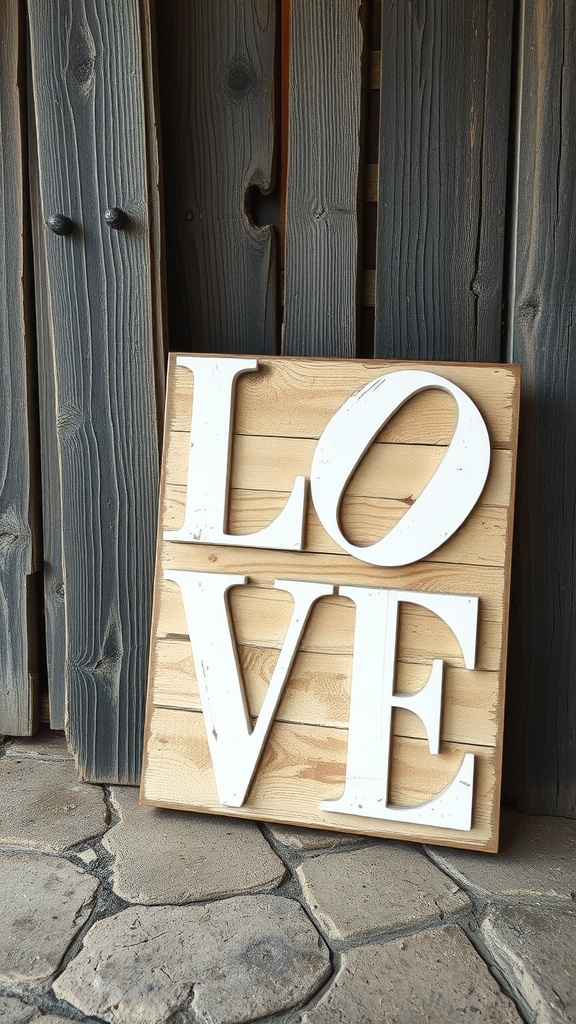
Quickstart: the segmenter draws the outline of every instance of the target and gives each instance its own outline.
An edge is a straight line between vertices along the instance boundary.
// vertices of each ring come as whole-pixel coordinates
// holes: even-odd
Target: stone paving
[[[448,1024],[460,1020],[484,1024],[576,1024],[576,822],[504,813],[501,852],[495,856],[251,823],[140,807],[133,788],[80,785],[62,735],[47,733],[31,740],[6,741],[0,747],[0,1020],[6,1024],[63,1024],[67,1021],[109,1022],[113,1024],[232,1024],[257,1021],[267,1024]]]

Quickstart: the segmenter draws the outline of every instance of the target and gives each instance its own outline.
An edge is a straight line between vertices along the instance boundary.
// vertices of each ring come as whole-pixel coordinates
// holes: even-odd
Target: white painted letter
[[[327,425],[318,441],[311,467],[311,492],[316,511],[325,529],[343,549],[362,561],[381,566],[400,566],[420,560],[446,542],[465,520],[475,505],[485,484],[490,462],[490,441],[484,420],[472,400],[456,385],[442,377],[427,371],[404,370],[386,374],[370,382],[344,403]],[[398,409],[414,395],[428,388],[444,389],[452,395],[458,407],[458,419],[454,434],[440,465],[420,495],[395,526],[378,542],[362,547],[352,544],[344,536],[339,525],[339,506],[349,479],[373,440]]]
[[[227,591],[246,582],[245,576],[176,570],[166,570],[164,576],[178,585],[182,594],[207,736],[219,799],[224,806],[238,807],[243,805],[259,760],[311,609],[315,601],[334,592],[333,585],[320,583],[276,580],[275,587],[289,592],[295,601],[292,616],[260,713],[252,729],[237,659],[237,653],[228,614]]]
[[[434,659],[429,680],[418,693],[407,695],[394,694],[395,661],[399,602],[408,602],[423,606],[438,615],[453,631],[461,647],[466,668],[474,668],[478,609],[478,597],[369,589],[339,586],[339,594],[354,600],[356,612],[346,777],[344,793],[339,799],[323,801],[320,806],[325,811],[469,831],[471,827],[473,788],[474,754],[466,753],[456,777],[441,793],[423,804],[406,807],[388,805],[388,790],[392,709],[396,707],[406,708],[419,716],[427,730],[430,752],[437,755],[439,748],[443,662]]]
[[[164,539],[171,541],[194,542],[286,550],[300,550],[302,546],[306,484],[306,477],[296,477],[292,491],[282,511],[270,525],[255,533],[247,535],[234,535],[227,533],[227,504],[231,433],[233,425],[233,396],[236,377],[243,373],[257,370],[257,359],[178,356],[176,365],[186,367],[194,374],[194,391],[191,423],[185,518],[183,526],[178,530],[164,532]]]

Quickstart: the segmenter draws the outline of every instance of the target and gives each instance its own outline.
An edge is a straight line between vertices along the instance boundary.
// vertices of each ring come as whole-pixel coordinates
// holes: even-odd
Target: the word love
[[[246,584],[246,576],[167,569],[164,576],[178,585],[182,594],[219,799],[224,806],[241,806],[245,801],[313,605],[321,598],[337,593],[354,601],[356,615],[345,787],[340,799],[320,803],[328,812],[469,830],[473,796],[474,755],[466,754],[452,783],[437,797],[415,807],[391,807],[387,798],[393,708],[402,706],[417,715],[425,725],[431,753],[438,754],[441,722],[443,662],[435,659],[428,682],[416,695],[402,696],[394,692],[399,604],[415,603],[435,613],[454,631],[468,668],[474,667],[478,608],[477,598],[291,580],[275,580],[275,586],[290,593],[294,603],[291,621],[265,699],[253,729],[247,712],[228,612],[227,591]],[[374,566],[397,566],[418,561],[444,543],[460,526],[475,505],[484,486],[490,463],[490,445],[486,426],[475,404],[456,384],[424,370],[406,370],[382,375],[350,397],[327,423],[316,445],[310,469],[310,496],[323,527],[344,551]],[[182,356],[177,363],[194,374],[194,398],[191,424],[185,520],[180,530],[164,532],[168,541],[302,551],[308,492],[306,478],[297,476],[283,510],[269,526],[249,535],[229,534],[226,519],[236,378],[259,367],[255,359],[225,359]],[[445,389],[456,402],[458,421],[443,461],[421,494],[396,525],[378,542],[362,547],[349,542],[339,523],[339,506],[349,480],[374,439],[402,405],[419,392],[432,387]]]
[[[513,491],[519,400],[519,369],[500,366],[172,354],[169,360],[161,532],[155,581],[154,617],[142,797],[147,804],[494,851],[497,847]]]

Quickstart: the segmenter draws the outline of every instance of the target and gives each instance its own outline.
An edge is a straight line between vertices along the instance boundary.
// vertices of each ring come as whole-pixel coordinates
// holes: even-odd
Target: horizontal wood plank
[[[282,722],[274,724],[264,753],[260,772],[256,777],[247,801],[241,808],[224,808],[218,800],[202,714],[179,709],[153,708],[150,718],[150,730],[144,768],[144,802],[167,807],[180,807],[243,818],[297,824],[305,820],[313,827],[364,834],[386,834],[394,837],[473,848],[492,849],[497,841],[497,823],[494,796],[497,789],[498,755],[495,749],[444,744],[440,756],[429,755],[426,741],[400,737],[393,743],[391,801],[398,804],[423,802],[442,791],[454,777],[465,752],[474,752],[476,801],[472,831],[465,832],[437,827],[432,828],[320,811],[320,800],[337,798],[342,792],[345,774],[346,734],[344,730],[304,726],[296,729]],[[298,792],[297,810],[289,795]]]
[[[286,592],[253,586],[232,589],[229,599],[238,643],[258,647],[280,647],[284,638],[292,606],[291,598]],[[435,657],[449,658],[454,665],[463,666],[461,650],[451,631],[433,614],[417,605],[405,604],[401,615],[398,645],[399,656],[412,661],[428,662]],[[351,601],[341,597],[324,597],[314,608],[310,623],[301,640],[300,649],[329,654],[352,652],[354,635],[354,609]],[[502,634],[501,611],[496,603],[482,602],[480,608],[476,668],[488,671],[497,671],[500,663]],[[177,584],[162,579],[156,592],[157,637],[182,637],[188,634],[182,599]],[[437,593],[451,592],[440,587]]]
[[[352,658],[343,654],[325,655],[302,650],[297,656],[276,716],[278,721],[348,729]],[[494,746],[496,739],[498,684],[497,673],[470,671],[447,666],[444,675],[444,707],[442,737],[445,741]],[[157,644],[152,666],[155,682],[153,699],[155,706],[201,711],[201,704],[189,640],[171,640]],[[277,659],[278,649],[238,646],[238,655],[249,711],[253,718],[258,716]],[[396,676],[396,687],[399,693],[415,693],[427,682],[431,666],[399,661]],[[394,716],[394,735],[427,739],[425,729],[420,718],[403,709],[397,709]]]
[[[373,443],[363,458],[347,485],[345,494],[403,501],[405,508],[414,502],[439,466],[446,452],[444,446]],[[274,489],[290,493],[297,475],[309,477],[316,441],[289,437],[259,437],[240,435],[235,439],[230,483],[233,488],[260,490]],[[507,507],[510,492],[513,462],[510,451],[498,450],[493,451],[489,476],[480,499],[481,505]],[[167,447],[166,479],[169,484],[181,484],[187,480],[190,434],[174,433]]]
[[[472,565],[504,565],[508,516],[506,508],[484,505],[481,500],[469,517],[464,527],[446,543],[426,557],[425,561],[451,562]],[[389,531],[401,518],[407,507],[407,502],[346,494],[341,504],[340,521],[344,534],[351,542],[360,546],[374,543]],[[287,492],[233,489],[229,495],[228,529],[231,534],[245,535],[263,529],[280,514],[289,496]],[[341,554],[341,548],[322,526],[311,503],[307,516],[305,545],[307,550],[319,553]],[[186,495],[186,486],[166,485],[163,512],[163,529],[178,530],[184,522]]]
[[[243,373],[237,380],[234,430],[236,434],[313,438],[317,439],[336,410],[353,394],[378,376],[388,373],[423,368],[421,363],[393,360],[347,360],[345,376],[336,369],[337,364],[331,360],[286,358],[279,364],[265,357],[258,357],[258,371]],[[516,435],[516,425],[512,412],[520,381],[519,368],[515,366],[449,363],[426,362],[426,371],[445,377],[464,389],[477,406],[485,421],[489,424],[492,448],[510,448]],[[446,392],[435,388],[414,397],[399,410],[385,428],[387,442],[448,445],[452,437],[456,419],[454,402]],[[176,365],[177,354],[170,355],[170,373],[173,380],[172,398],[168,411],[169,431],[190,430],[194,378],[190,370]],[[314,402],[310,401],[309,388],[313,388]]]
[[[203,544],[179,544],[175,542],[166,542],[161,550],[164,568],[209,572],[246,574],[250,579],[271,586],[274,580],[285,578],[331,582],[339,586],[385,587],[392,589],[461,594],[481,593],[486,616],[495,621],[501,616],[503,592],[502,574],[497,567],[476,566],[473,588],[468,567],[446,563],[420,562],[397,568],[380,568],[348,555],[323,555],[304,551],[295,553]]]

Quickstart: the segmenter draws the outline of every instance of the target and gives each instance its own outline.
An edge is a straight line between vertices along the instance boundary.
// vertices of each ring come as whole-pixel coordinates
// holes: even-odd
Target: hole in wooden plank
[[[264,228],[271,225],[279,229],[280,222],[280,194],[278,189],[265,193],[257,184],[251,184],[246,191],[244,201],[245,213],[251,225],[257,228]]]

